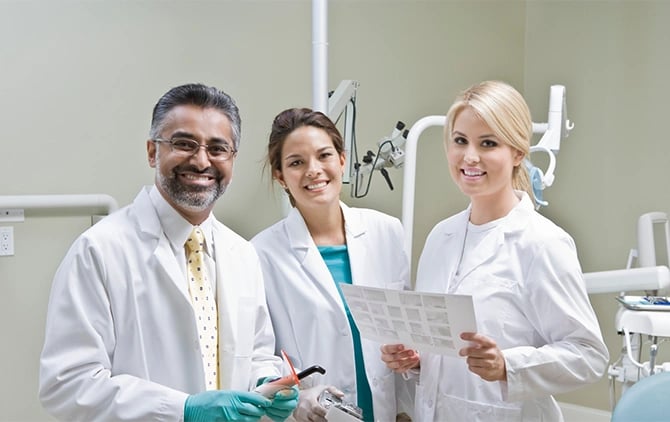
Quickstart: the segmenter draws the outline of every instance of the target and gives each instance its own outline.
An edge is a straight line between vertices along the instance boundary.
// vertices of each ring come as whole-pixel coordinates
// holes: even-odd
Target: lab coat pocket
[[[389,372],[379,376],[374,376],[369,379],[370,386],[373,399],[373,407],[375,419],[382,421],[391,420],[395,418],[396,410],[395,377],[395,373],[389,371]]]
[[[415,407],[414,411],[417,422],[430,422],[434,420],[434,396],[430,393],[431,389],[426,389],[424,385],[418,383],[415,388]]]
[[[515,302],[519,289],[519,285],[518,281],[510,277],[501,276],[495,273],[480,271],[475,271],[464,280],[456,293],[463,294],[469,294],[473,296],[475,300],[485,302],[490,309],[505,309],[509,307],[509,304]]]
[[[487,271],[474,271],[468,278],[469,280],[467,284],[471,286],[473,290],[483,289],[496,291],[500,289],[507,290],[512,290],[516,289],[517,281],[508,277],[506,277]]]
[[[447,422],[478,421],[517,422],[522,420],[522,413],[521,408],[517,405],[508,406],[503,403],[489,403],[466,400],[462,398],[446,394],[441,394],[437,400],[435,416],[434,420]]]

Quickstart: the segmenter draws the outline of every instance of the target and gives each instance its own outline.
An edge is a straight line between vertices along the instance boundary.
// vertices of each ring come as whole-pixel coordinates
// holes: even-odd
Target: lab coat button
[[[430,399],[427,404],[428,404],[428,407],[431,408],[433,407],[433,401],[434,400]]]

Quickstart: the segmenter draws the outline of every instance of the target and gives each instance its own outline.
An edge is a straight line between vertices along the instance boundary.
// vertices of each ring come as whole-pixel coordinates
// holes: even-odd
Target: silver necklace
[[[455,274],[456,276],[460,275],[461,266],[464,254],[468,233],[470,222],[469,220],[470,218],[469,214],[468,217],[466,224],[464,236],[457,265]]]

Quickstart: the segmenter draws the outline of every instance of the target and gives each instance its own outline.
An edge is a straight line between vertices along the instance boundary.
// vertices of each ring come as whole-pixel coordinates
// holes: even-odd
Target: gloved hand
[[[191,395],[187,397],[184,408],[184,422],[241,421],[250,422],[257,421],[267,412],[264,410],[272,404],[270,400],[257,393],[249,392],[226,390],[213,390]]]
[[[297,386],[291,386],[293,387],[283,389],[275,393],[270,406],[265,409],[267,416],[276,422],[282,422],[288,418],[294,410],[298,404],[299,390]]]
[[[333,386],[320,385],[306,389],[300,391],[298,404],[293,415],[298,422],[327,422],[325,417],[328,410],[318,403],[318,396],[325,390],[327,390],[334,395],[342,398],[345,394]]]

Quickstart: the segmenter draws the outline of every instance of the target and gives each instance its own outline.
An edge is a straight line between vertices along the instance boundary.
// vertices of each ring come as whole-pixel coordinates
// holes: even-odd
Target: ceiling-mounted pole
[[[312,109],[328,115],[328,87],[327,82],[328,78],[327,69],[327,0],[312,0],[312,79],[313,77]],[[284,216],[287,216],[292,208],[288,196],[284,193],[282,196],[282,211]]]
[[[328,47],[327,40],[328,27],[327,24],[327,0],[312,0],[312,60],[313,88],[313,110],[328,113],[328,83],[327,60]]]

